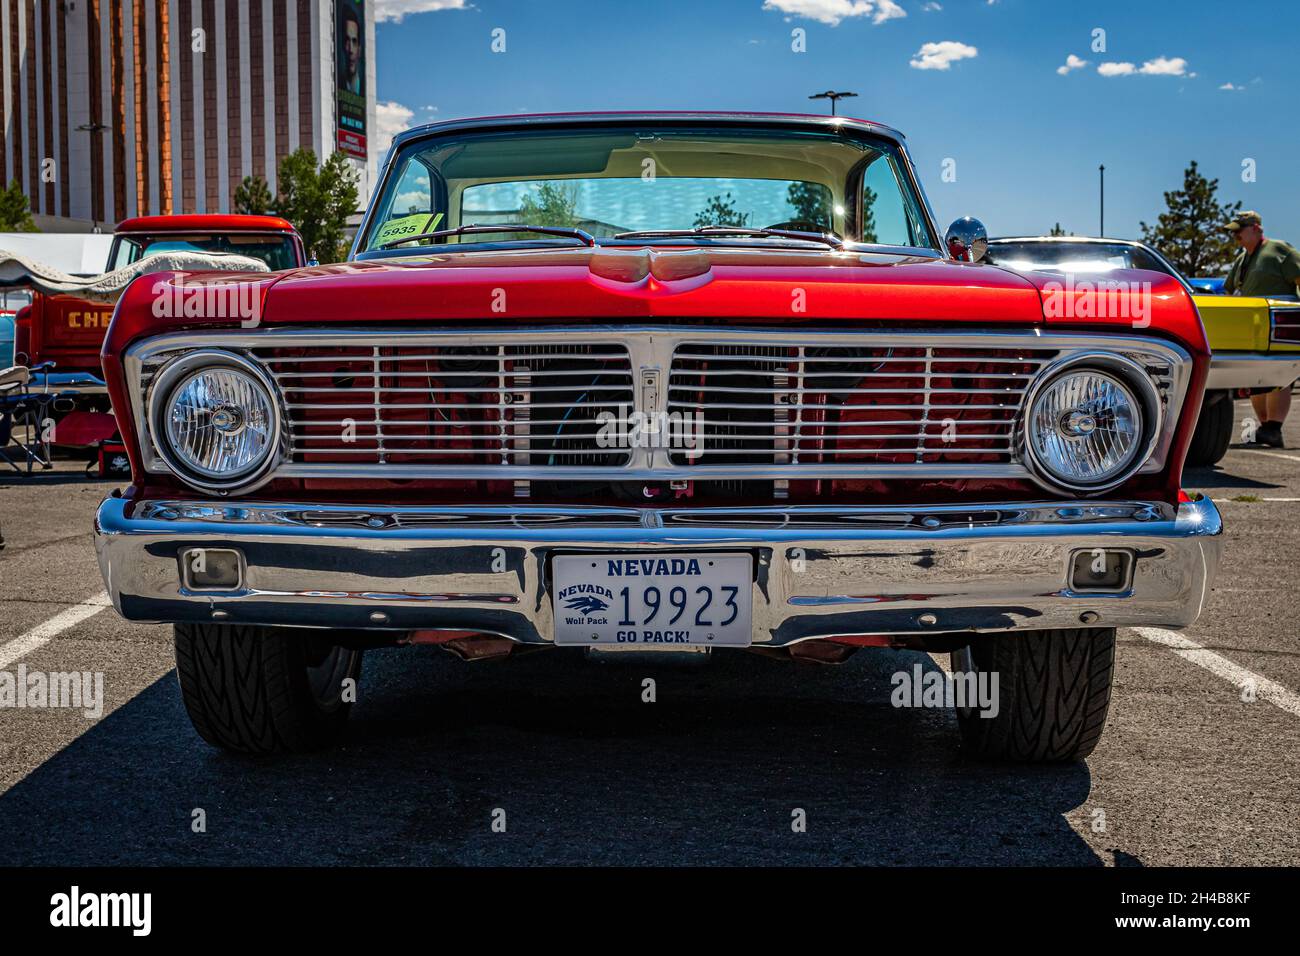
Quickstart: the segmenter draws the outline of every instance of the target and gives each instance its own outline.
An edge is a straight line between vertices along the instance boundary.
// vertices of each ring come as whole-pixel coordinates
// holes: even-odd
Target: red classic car
[[[116,227],[105,270],[109,273],[160,251],[192,251],[237,254],[263,260],[272,271],[307,265],[301,239],[291,224],[280,217],[215,214],[142,217],[124,220]],[[54,362],[53,370],[36,374],[35,385],[40,388],[71,390],[88,397],[87,407],[108,407],[101,397],[106,393],[98,359],[114,307],[108,303],[88,301],[74,295],[49,295],[34,293],[31,304],[17,313],[15,355],[18,364],[33,365]]]
[[[1210,366],[1202,325],[1182,284],[1156,272],[1120,271],[1097,309],[1052,286],[1053,276],[983,264],[984,227],[961,219],[941,238],[899,132],[869,121],[789,115],[648,113],[487,118],[425,126],[397,137],[348,262],[264,276],[156,274],[126,290],[104,343],[103,363],[134,471],[130,487],[102,503],[95,527],[100,563],[115,607],[130,620],[173,623],[181,693],[198,733],[218,746],[255,752],[320,746],[341,734],[366,648],[435,643],[470,661],[541,647],[559,652],[693,654],[742,648],[799,661],[835,663],[865,646],[952,653],[958,724],[973,754],[1007,760],[1071,760],[1087,755],[1102,736],[1118,626],[1185,627],[1198,617],[1220,553],[1221,519],[1210,500],[1180,490],[1180,473]],[[159,313],[179,293],[204,301],[202,318]],[[969,688],[992,677],[994,706],[976,708]]]

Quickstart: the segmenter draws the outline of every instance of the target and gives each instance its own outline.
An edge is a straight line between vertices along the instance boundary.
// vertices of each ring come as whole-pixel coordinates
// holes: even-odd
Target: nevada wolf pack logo
[[[608,603],[593,595],[578,595],[570,598],[565,605],[567,609],[574,610],[589,615],[609,609]]]

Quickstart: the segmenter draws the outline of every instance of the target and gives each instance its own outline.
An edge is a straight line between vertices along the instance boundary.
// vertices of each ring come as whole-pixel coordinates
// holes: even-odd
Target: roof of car
[[[989,243],[1002,242],[1024,242],[1029,241],[1040,242],[1100,243],[1139,246],[1146,246],[1143,242],[1138,240],[1098,237],[1074,236],[1017,236],[1015,237],[998,237],[989,239]]]
[[[184,215],[138,217],[124,220],[116,226],[115,232],[183,232],[216,230],[223,231],[262,231],[291,232],[295,229],[287,220],[275,216],[224,214],[188,214]]]
[[[411,128],[394,137],[392,147],[396,148],[408,141],[431,133],[465,129],[552,126],[574,126],[647,121],[702,121],[733,125],[786,125],[829,129],[849,127],[866,131],[902,143],[905,139],[902,133],[886,125],[869,120],[821,114],[804,114],[728,111],[611,111],[500,115],[442,121]]]

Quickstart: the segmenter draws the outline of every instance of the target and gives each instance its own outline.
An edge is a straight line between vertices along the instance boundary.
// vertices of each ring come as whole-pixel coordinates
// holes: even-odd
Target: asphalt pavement
[[[178,697],[169,627],[125,623],[104,601],[89,530],[96,505],[118,483],[86,478],[74,462],[28,478],[0,474],[0,670],[103,672],[106,704],[96,720],[67,709],[0,709],[0,865],[60,864],[922,864],[1114,866],[1300,864],[1300,653],[1300,414],[1285,429],[1290,451],[1235,447],[1215,469],[1189,470],[1184,483],[1217,499],[1227,526],[1224,562],[1203,617],[1178,640],[1160,631],[1120,631],[1114,696],[1103,743],[1087,762],[1061,767],[989,766],[963,760],[952,711],[892,708],[890,674],[913,665],[940,667],[939,659],[913,652],[863,651],[839,667],[786,664],[743,653],[719,655],[702,668],[680,669],[591,661],[564,650],[469,665],[430,647],[367,653],[358,702],[343,746],[313,755],[254,759],[223,754],[194,735]],[[643,678],[656,678],[656,702],[642,702]]]

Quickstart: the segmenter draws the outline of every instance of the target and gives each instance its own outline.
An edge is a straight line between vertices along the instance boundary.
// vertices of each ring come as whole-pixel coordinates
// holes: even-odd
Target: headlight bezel
[[[224,349],[204,348],[187,352],[174,358],[160,369],[150,384],[147,412],[147,422],[151,443],[158,457],[170,471],[187,484],[199,489],[224,493],[236,490],[249,490],[254,485],[268,479],[285,456],[285,418],[280,391],[269,373],[257,363],[238,353]],[[188,465],[172,446],[168,433],[167,420],[175,393],[198,373],[228,368],[248,376],[264,391],[271,415],[271,433],[267,443],[268,451],[253,465],[220,479],[197,471]]]
[[[1165,427],[1165,406],[1156,384],[1141,364],[1121,353],[1104,351],[1089,351],[1070,354],[1050,363],[1041,370],[1025,394],[1016,428],[1018,457],[1024,462],[1036,482],[1051,491],[1092,495],[1104,493],[1122,485],[1140,471],[1152,457]],[[1134,397],[1140,418],[1140,429],[1135,452],[1123,468],[1098,481],[1079,481],[1057,474],[1039,455],[1031,434],[1032,421],[1038,401],[1045,391],[1065,376],[1081,372],[1093,372],[1116,380]]]

